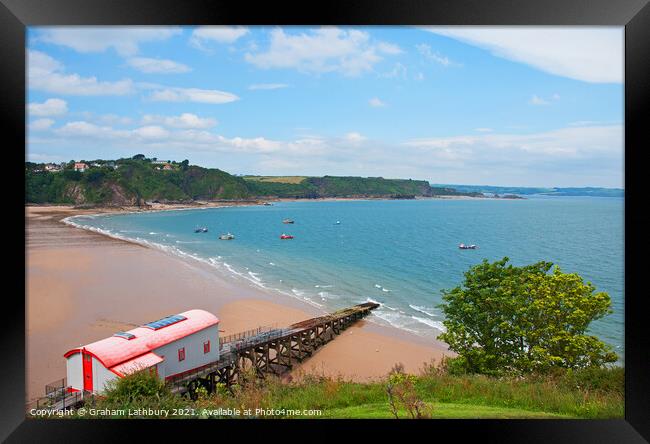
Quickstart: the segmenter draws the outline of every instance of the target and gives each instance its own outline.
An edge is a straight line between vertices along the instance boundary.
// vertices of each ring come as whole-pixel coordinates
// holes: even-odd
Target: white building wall
[[[117,378],[117,375],[106,368],[94,357],[92,357],[93,388],[93,392],[98,393],[103,392],[105,388],[105,384],[109,381]]]
[[[67,386],[72,387],[79,390],[83,390],[83,371],[82,364],[81,353],[74,353],[67,358],[66,365],[66,370]]]
[[[154,353],[165,359],[157,365],[158,376],[163,379],[169,376],[199,367],[219,359],[218,324],[217,324],[168,344],[153,350]],[[210,352],[205,355],[203,351],[203,342],[210,340]],[[185,359],[179,362],[178,357],[178,349],[185,347]]]

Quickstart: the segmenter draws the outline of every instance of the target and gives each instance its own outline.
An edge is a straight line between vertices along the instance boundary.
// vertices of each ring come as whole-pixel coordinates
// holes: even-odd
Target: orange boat
[[[280,239],[293,239],[294,237],[295,236],[284,234],[283,233],[280,237]]]

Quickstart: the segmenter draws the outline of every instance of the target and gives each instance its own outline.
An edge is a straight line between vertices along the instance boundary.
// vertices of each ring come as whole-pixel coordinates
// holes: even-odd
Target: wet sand
[[[27,236],[26,269],[26,358],[27,402],[44,395],[44,385],[65,377],[65,360],[62,355],[69,349],[107,337],[117,331],[131,328],[162,317],[194,308],[202,308],[219,316],[221,334],[226,335],[264,325],[282,326],[323,314],[320,310],[298,300],[255,287],[238,276],[222,274],[199,262],[192,263],[156,250],[65,225],[60,220],[71,215],[101,212],[97,210],[79,210],[68,207],[26,207]],[[313,372],[362,381],[385,375],[396,362],[403,363],[407,371],[418,372],[424,363],[450,353],[442,343],[426,340],[396,329],[381,326],[364,320],[355,325],[316,352],[312,357],[293,370],[297,377],[304,372]]]

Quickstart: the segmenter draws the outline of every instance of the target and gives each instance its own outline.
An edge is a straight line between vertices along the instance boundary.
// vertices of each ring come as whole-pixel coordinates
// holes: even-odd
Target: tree
[[[143,154],[137,154],[132,157],[133,160],[143,160],[145,159],[145,155]]]
[[[99,169],[94,169],[90,171],[89,171],[87,175],[86,176],[86,180],[90,183],[97,183],[101,182],[104,178],[105,176],[105,172]]]
[[[509,258],[505,258],[490,264],[486,259],[466,272],[463,284],[451,290],[443,290],[443,302],[440,306],[446,317],[444,324],[447,331],[439,336],[458,356],[454,365],[466,371],[489,374],[511,371],[522,372],[546,370],[553,367],[580,368],[603,365],[618,360],[610,347],[594,336],[586,334],[589,323],[611,313],[609,294],[597,291],[591,283],[585,283],[577,273],[565,274],[557,266],[549,273],[554,264],[544,261],[521,267],[507,265]]]
[[[181,167],[182,171],[186,171],[188,168],[189,164],[189,160],[186,159],[181,162]]]
[[[82,178],[82,174],[80,171],[72,170],[64,170],[63,173],[65,179],[72,181],[78,181]]]

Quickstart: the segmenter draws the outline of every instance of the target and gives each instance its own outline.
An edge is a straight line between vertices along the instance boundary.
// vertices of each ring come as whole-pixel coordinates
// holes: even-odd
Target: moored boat
[[[459,244],[459,249],[477,249],[478,247],[478,246],[473,244],[469,245],[467,245],[463,243]]]
[[[198,227],[193,231],[196,233],[204,233],[208,232],[208,228],[206,227]]]
[[[293,239],[294,237],[294,236],[286,234],[283,233],[280,237],[280,239]]]
[[[281,221],[285,224],[292,224],[295,222],[291,219],[288,219],[288,218]]]
[[[227,234],[223,234],[219,236],[219,239],[222,240],[232,240],[236,237],[234,235],[228,232]]]

